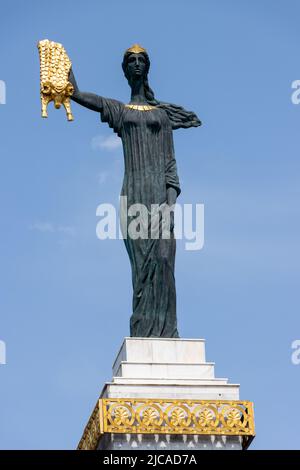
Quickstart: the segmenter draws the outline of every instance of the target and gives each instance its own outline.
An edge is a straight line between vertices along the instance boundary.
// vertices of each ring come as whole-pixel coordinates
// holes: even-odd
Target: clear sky
[[[176,273],[179,331],[183,338],[205,338],[207,342],[207,360],[216,362],[216,375],[241,384],[240,397],[254,402],[257,436],[251,448],[256,449],[300,448],[299,423],[300,365],[293,365],[291,343],[300,338],[299,299],[300,164],[299,159],[300,107],[291,103],[291,83],[300,78],[299,27],[300,3],[296,0],[102,1],[2,1],[0,5],[0,79],[6,83],[6,105],[0,105],[1,205],[1,257],[0,338],[7,346],[7,365],[0,365],[0,446],[4,449],[70,449],[75,448],[104,382],[110,380],[112,363],[124,336],[128,336],[132,296],[130,266],[122,239],[101,241],[96,236],[96,207],[103,202],[117,203],[123,176],[122,148],[109,139],[112,132],[95,113],[72,103],[74,122],[68,124],[63,110],[57,111],[50,104],[48,121],[40,118],[38,40],[46,38],[63,43],[73,63],[74,72],[81,89],[128,102],[129,88],[120,66],[124,50],[136,42],[147,48],[151,61],[149,81],[159,99],[176,103],[196,112],[204,127],[174,131],[176,157],[182,190],[178,202],[205,204],[205,245],[201,251],[185,251],[183,240],[177,243]]]

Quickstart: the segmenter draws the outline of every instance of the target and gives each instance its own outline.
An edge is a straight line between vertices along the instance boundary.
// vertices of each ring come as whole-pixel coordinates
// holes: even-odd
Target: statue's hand
[[[173,187],[168,187],[167,190],[167,202],[170,207],[176,203],[177,196],[177,192],[175,188]]]
[[[174,211],[173,209],[170,213],[170,232],[173,232],[174,228]]]
[[[172,206],[173,208],[174,209],[170,211],[170,231],[172,232],[174,229],[174,213],[175,207],[177,197],[177,193],[176,189],[172,187],[168,187],[167,190],[167,202],[171,209]]]
[[[75,79],[72,68],[70,68],[69,72],[69,76],[68,78],[70,82],[74,86]]]
[[[78,88],[75,77],[74,78],[74,74],[72,68],[70,68],[69,75],[68,79],[71,84],[73,85],[74,89],[74,93],[78,93]]]

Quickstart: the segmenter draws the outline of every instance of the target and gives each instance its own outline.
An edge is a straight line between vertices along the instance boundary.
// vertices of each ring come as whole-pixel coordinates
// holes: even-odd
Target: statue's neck
[[[139,104],[147,103],[147,98],[146,100],[144,85],[143,80],[136,80],[131,86],[131,99],[130,103],[134,103]]]

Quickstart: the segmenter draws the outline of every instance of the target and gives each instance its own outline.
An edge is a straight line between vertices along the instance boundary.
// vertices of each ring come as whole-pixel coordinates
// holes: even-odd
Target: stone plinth
[[[242,449],[248,446],[254,435],[254,425],[252,403],[239,401],[239,385],[229,383],[227,378],[215,378],[214,362],[206,362],[205,349],[205,341],[200,339],[130,338],[125,338],[113,365],[113,379],[104,385],[102,392],[80,442],[78,448],[92,448],[101,450],[128,449],[166,450],[203,449]]]
[[[205,355],[205,340],[199,339],[125,338],[113,366],[113,376],[112,381],[105,384],[101,397],[108,398],[127,398],[140,397],[144,398],[205,399],[239,400],[239,384],[229,384],[227,378],[215,378],[214,362],[206,362]]]

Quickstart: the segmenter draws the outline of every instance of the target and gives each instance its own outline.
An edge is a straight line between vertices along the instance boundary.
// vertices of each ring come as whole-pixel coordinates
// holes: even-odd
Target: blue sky
[[[179,130],[174,133],[176,156],[182,191],[178,202],[205,204],[205,246],[200,252],[185,251],[183,240],[177,243],[176,274],[179,330],[181,337],[207,339],[207,360],[216,362],[216,375],[241,384],[241,399],[254,401],[257,433],[252,449],[299,449],[299,388],[300,367],[291,363],[291,342],[300,338],[299,299],[300,164],[299,159],[300,106],[291,103],[291,83],[300,78],[299,41],[300,3],[295,0],[244,0],[152,1],[92,1],[78,2],[52,0],[50,7],[41,1],[1,1],[0,56],[0,79],[6,82],[7,104],[0,105],[1,205],[1,256],[0,337],[7,345],[7,365],[0,365],[0,446],[4,449],[74,449],[104,382],[111,378],[111,365],[124,336],[128,335],[131,310],[131,278],[129,262],[122,239],[101,241],[96,238],[96,207],[103,202],[117,203],[123,176],[123,155],[120,147],[105,145],[112,132],[95,113],[73,104],[74,123],[67,123],[63,110],[57,111],[50,106],[48,120],[40,118],[38,40],[47,38],[63,43],[73,63],[74,72],[80,88],[127,102],[130,90],[120,67],[124,50],[136,42],[147,48],[151,61],[149,81],[159,99],[180,104],[196,112],[203,123],[203,128]]]

